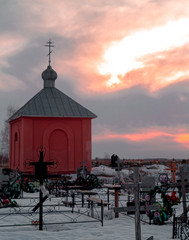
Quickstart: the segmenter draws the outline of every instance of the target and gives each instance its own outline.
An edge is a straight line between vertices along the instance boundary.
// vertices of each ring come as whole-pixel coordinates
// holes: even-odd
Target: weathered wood
[[[88,200],[87,201],[93,202],[99,204],[100,205],[104,205],[105,206],[111,204],[109,203],[108,202],[98,198],[94,197],[90,197],[86,199]]]
[[[184,171],[182,166],[180,169],[181,179],[182,189],[182,193],[183,207],[183,215],[186,220],[187,218],[187,212],[186,197],[185,186],[184,175]]]
[[[114,208],[114,212],[120,212],[135,211],[136,209],[136,207],[134,206],[129,206],[127,207],[122,207]],[[160,209],[160,206],[158,205],[149,205],[145,206],[140,206],[140,211],[143,211],[156,210]]]
[[[108,199],[107,199],[109,203],[109,192],[110,188],[112,190],[114,190],[115,197],[114,195],[115,202],[115,207],[118,207],[119,205],[119,190],[122,188],[121,185],[106,185],[106,186],[108,190],[108,194],[107,195]],[[119,217],[119,213],[115,213],[115,218],[118,218]]]
[[[140,207],[139,190],[139,174],[138,167],[134,167],[134,182],[135,186],[134,191],[134,199],[136,208],[135,217],[135,234],[136,240],[141,240],[141,233],[140,216]]]
[[[82,207],[84,207],[84,195],[88,195],[89,198],[91,195],[95,195],[98,193],[93,191],[87,190],[77,190],[76,192],[80,194],[81,194],[82,198]]]
[[[135,206],[135,203],[133,202],[127,202],[127,207],[134,206]],[[135,215],[135,211],[127,211],[127,214],[130,215]],[[145,205],[145,202],[140,202],[140,207]],[[140,209],[140,214],[145,214],[146,212],[145,211],[141,211]],[[136,211],[136,206],[135,209]]]
[[[140,191],[139,174],[138,167],[134,167],[134,184],[124,184],[123,188],[126,189],[133,189],[134,193],[134,198],[135,206],[124,207],[118,208],[115,207],[114,210],[116,212],[133,211],[135,211],[135,239],[137,240],[141,240],[141,233],[140,216],[140,211],[143,210],[155,210],[159,209],[159,206],[156,205],[140,206],[140,202],[139,195]]]

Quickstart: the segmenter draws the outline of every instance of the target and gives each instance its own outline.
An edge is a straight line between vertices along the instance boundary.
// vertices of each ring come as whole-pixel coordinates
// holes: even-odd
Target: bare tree
[[[17,110],[17,107],[10,105],[7,107],[7,115],[6,118],[8,119],[4,121],[4,125],[3,128],[0,133],[0,147],[1,145],[0,149],[2,158],[1,160],[2,162],[6,162],[8,161],[9,153],[9,124],[7,120],[13,115]]]

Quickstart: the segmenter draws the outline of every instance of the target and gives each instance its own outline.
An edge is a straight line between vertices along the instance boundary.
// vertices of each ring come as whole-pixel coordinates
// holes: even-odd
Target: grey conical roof
[[[78,103],[56,88],[55,89],[54,83],[57,77],[57,75],[55,71],[50,67],[52,66],[48,66],[46,70],[42,73],[42,77],[44,81],[44,88],[39,92],[22,107],[14,114],[9,118],[9,122],[17,118],[25,116],[30,117],[63,117],[86,118],[96,118],[97,116],[93,113]]]

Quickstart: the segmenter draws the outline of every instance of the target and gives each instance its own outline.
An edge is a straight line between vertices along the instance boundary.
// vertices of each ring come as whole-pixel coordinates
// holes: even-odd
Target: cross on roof
[[[51,54],[53,50],[51,50],[52,47],[56,47],[53,45],[53,43],[50,39],[45,46],[49,48],[49,53],[46,55],[49,56],[49,65],[50,67],[51,59]]]

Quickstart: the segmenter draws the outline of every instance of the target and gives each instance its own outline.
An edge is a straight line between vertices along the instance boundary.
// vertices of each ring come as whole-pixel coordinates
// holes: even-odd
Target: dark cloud
[[[184,82],[172,84],[164,89],[160,90],[155,96],[144,89],[139,87],[135,87],[130,89],[124,90],[104,96],[99,96],[95,99],[89,100],[87,101],[90,106],[94,109],[96,114],[98,115],[98,119],[94,120],[94,127],[99,124],[108,129],[121,133],[135,132],[135,129],[146,128],[151,128],[159,126],[162,127],[178,126],[187,125],[189,120],[188,107],[189,103],[188,86],[188,81],[184,81]],[[103,130],[98,126],[98,127],[99,131]]]

